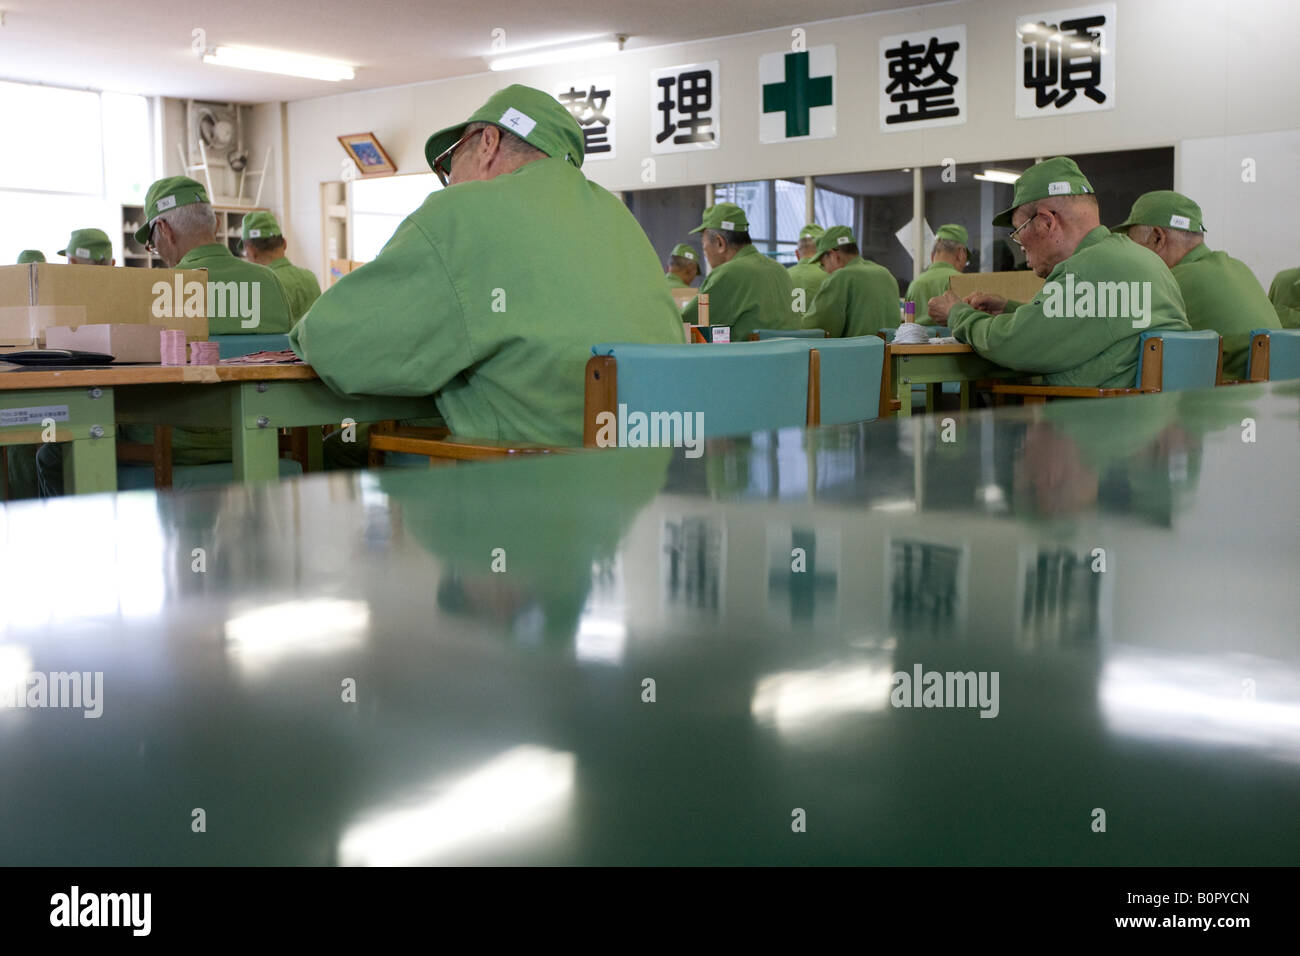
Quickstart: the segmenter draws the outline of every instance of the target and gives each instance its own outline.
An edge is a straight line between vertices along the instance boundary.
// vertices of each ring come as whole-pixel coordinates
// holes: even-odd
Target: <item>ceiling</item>
[[[0,79],[109,91],[247,103],[302,99],[350,90],[378,88],[484,72],[495,29],[504,29],[506,52],[519,47],[544,46],[615,33],[628,34],[628,49],[750,32],[851,15],[920,5],[914,0],[723,0],[711,3],[658,0],[613,0],[595,5],[588,0],[499,0],[491,5],[422,0],[387,0],[371,5],[348,0],[169,0],[3,0],[4,22],[0,29]],[[194,30],[203,30],[207,45],[232,44],[270,48],[345,61],[358,69],[355,80],[335,83],[262,74],[204,64],[192,49]]]

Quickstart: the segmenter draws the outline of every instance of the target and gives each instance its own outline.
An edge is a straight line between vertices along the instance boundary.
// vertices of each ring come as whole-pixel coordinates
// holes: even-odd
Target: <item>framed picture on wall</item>
[[[373,133],[357,133],[338,137],[339,141],[352,159],[363,177],[393,175],[398,169]]]

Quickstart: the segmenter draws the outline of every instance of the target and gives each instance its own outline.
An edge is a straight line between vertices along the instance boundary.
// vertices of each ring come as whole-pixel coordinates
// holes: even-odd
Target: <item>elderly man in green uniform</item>
[[[667,271],[664,278],[670,290],[687,288],[691,286],[700,273],[698,257],[695,251],[689,244],[677,244],[671,251]]]
[[[824,234],[824,229],[816,224],[809,224],[800,230],[797,249],[798,261],[787,269],[794,287],[804,289],[806,305],[810,305],[828,276],[815,258],[817,254],[817,240]]]
[[[1279,272],[1271,284],[1269,291],[1269,298],[1283,328],[1300,328],[1300,267]]]
[[[1200,206],[1189,198],[1170,189],[1144,193],[1135,202],[1126,220],[1111,229],[1156,253],[1170,269],[1180,288],[1189,325],[1195,330],[1214,330],[1222,336],[1224,378],[1244,379],[1252,329],[1281,329],[1279,319],[1256,276],[1245,264],[1221,251],[1213,251],[1203,242],[1205,229]]]
[[[98,229],[88,228],[73,231],[65,249],[59,250],[58,255],[66,256],[69,264],[78,264],[108,266],[115,266],[115,260],[112,254],[112,244],[107,234]]]
[[[206,269],[209,292],[209,334],[285,333],[291,326],[289,306],[279,281],[270,269],[238,259],[216,235],[217,221],[204,186],[192,179],[178,176],[157,180],[147,190],[145,202],[146,223],[134,234],[137,240],[159,254],[169,269]],[[173,465],[197,465],[232,461],[230,430],[222,428],[175,428],[172,439]],[[62,449],[57,443],[44,446],[37,455],[40,490],[44,497],[63,493]],[[153,429],[141,426],[123,426],[118,433],[126,441],[152,443]],[[212,283],[226,283],[225,294],[213,295]]]
[[[897,327],[900,320],[897,282],[887,269],[862,257],[850,228],[842,225],[828,228],[817,242],[817,250],[814,260],[828,274],[803,321],[803,328],[822,328],[831,338],[873,335],[881,329]]]
[[[21,251],[16,261],[16,264],[43,263],[47,261],[45,255],[39,250],[31,249]]]
[[[1159,257],[1101,226],[1094,189],[1072,159],[1059,156],[1031,167],[1016,180],[1012,206],[994,217],[994,226],[1013,226],[1011,236],[1025,251],[1029,267],[1047,282],[1032,302],[1021,304],[990,293],[976,292],[962,300],[950,291],[929,301],[929,315],[950,327],[954,336],[992,361],[1007,368],[1044,375],[1047,385],[1090,387],[1130,387],[1135,385],[1139,337],[1144,331],[1189,331],[1179,286]],[[1120,283],[1132,294],[1121,301],[1117,291]]]
[[[317,278],[310,270],[293,265],[286,255],[286,241],[274,215],[266,211],[248,213],[242,220],[241,231],[244,259],[272,270],[279,281],[289,302],[292,319],[294,323],[304,315],[321,293]]]
[[[703,233],[703,250],[711,270],[700,288],[701,294],[709,294],[709,321],[711,325],[730,327],[731,342],[745,341],[757,328],[791,329],[799,326],[799,315],[793,308],[793,285],[786,269],[772,259],[760,253],[752,244],[747,218],[739,206],[731,203],[720,203],[705,210],[702,224],[691,233]],[[690,324],[698,324],[698,299],[688,304],[682,313],[682,320]]]
[[[682,326],[650,241],[622,202],[583,175],[584,135],[568,110],[546,92],[513,84],[497,92],[467,120],[433,134],[425,145],[426,160],[449,187],[433,193],[402,223],[376,259],[346,275],[327,290],[289,335],[293,348],[331,388],[342,394],[435,395],[438,407],[452,433],[469,437],[581,446],[585,367],[592,346],[605,341],[651,344],[681,344]]]
[[[930,299],[941,295],[948,290],[952,276],[965,271],[969,257],[967,229],[959,224],[945,224],[938,229],[932,251],[930,264],[908,287],[905,299],[915,304],[915,322],[925,325],[935,324],[928,313],[928,303]]]
[[[271,334],[288,332],[292,322],[289,305],[280,282],[269,268],[238,259],[217,236],[217,220],[204,186],[187,177],[169,177],[153,183],[146,194],[146,222],[135,234],[135,238],[158,253],[169,269],[208,269],[208,283],[236,283],[240,302],[255,305],[248,316],[232,307],[227,297],[214,297],[221,313],[208,315],[209,334]]]

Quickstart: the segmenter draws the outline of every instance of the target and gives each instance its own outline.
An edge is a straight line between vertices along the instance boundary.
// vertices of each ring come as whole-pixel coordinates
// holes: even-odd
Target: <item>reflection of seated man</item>
[[[1044,517],[1077,513],[1099,503],[1103,510],[1122,513],[1153,508],[1160,513],[1147,515],[1167,524],[1170,503],[1171,477],[1167,457],[1178,444],[1179,393],[1164,393],[1089,405],[1089,415],[1079,415],[1077,402],[1043,406],[1027,429],[1015,459],[1013,497],[1017,510]],[[1154,453],[1162,455],[1160,467],[1152,467]]]
[[[1178,284],[1158,257],[1102,227],[1095,191],[1071,158],[1058,157],[1030,167],[1016,182],[1012,206],[993,219],[994,226],[1013,226],[1012,238],[1024,248],[1029,266],[1048,281],[1032,303],[1018,304],[998,295],[976,292],[962,301],[951,291],[929,301],[929,315],[982,355],[1005,368],[1043,374],[1047,385],[1095,387],[1132,387],[1136,380],[1139,336],[1146,331],[1189,331]],[[1122,284],[1127,294],[1136,282],[1139,302],[1103,294],[1101,287]],[[1076,300],[1063,303],[1067,288]]]
[[[441,468],[432,476],[426,471],[384,470],[379,479],[408,535],[445,564],[436,599],[441,610],[460,616],[472,616],[517,641],[571,644],[593,583],[593,565],[611,566],[623,539],[640,512],[663,487],[670,460],[678,453],[664,447],[521,461],[507,468]]]
[[[206,269],[210,289],[213,283],[230,283],[231,295],[209,296],[208,305],[221,310],[207,315],[210,334],[287,333],[291,323],[288,303],[273,271],[237,258],[217,235],[217,220],[204,186],[186,177],[170,177],[154,182],[148,189],[145,202],[146,222],[134,236],[158,254],[169,269]],[[232,458],[231,431],[226,428],[179,428],[173,428],[172,455],[174,466],[229,462]],[[38,452],[39,483],[42,497],[63,494],[62,446],[50,443]],[[123,426],[118,433],[124,440],[152,444],[153,428],[146,426]],[[241,315],[240,304],[249,306],[249,316]]]
[[[292,347],[336,393],[434,397],[451,432],[475,438],[581,446],[585,367],[592,346],[601,342],[681,344],[682,327],[650,242],[624,204],[583,175],[584,135],[568,110],[543,91],[513,85],[496,93],[468,120],[434,134],[426,143],[426,158],[448,187],[433,193],[401,225],[377,257],[328,288],[290,335]],[[326,444],[330,463],[365,464],[365,442]]]

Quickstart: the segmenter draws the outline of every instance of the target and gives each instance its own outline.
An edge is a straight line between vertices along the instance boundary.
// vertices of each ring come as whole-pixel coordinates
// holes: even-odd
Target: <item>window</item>
[[[351,182],[352,235],[351,258],[363,262],[373,260],[392,236],[403,219],[418,208],[430,194],[443,188],[436,174],[426,173],[357,180]]]
[[[799,230],[804,226],[805,186],[802,180],[779,180],[752,181],[718,184],[715,188],[715,202],[733,202],[744,210],[750,226],[750,236],[757,248],[780,261],[791,263],[795,260]]]
[[[23,141],[22,147],[0,151],[0,263],[12,263],[22,249],[40,249],[51,263],[61,261],[57,254],[75,228],[100,228],[113,239],[115,259],[122,263],[121,204],[140,203],[153,176],[153,147],[149,100],[142,96],[72,90],[0,81],[0,129],[38,131]]]

